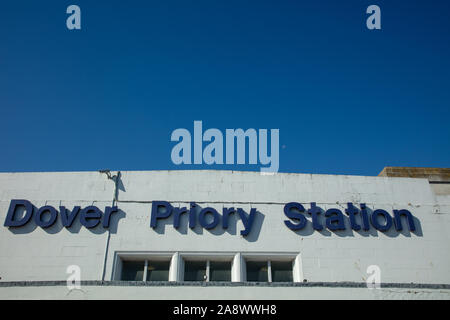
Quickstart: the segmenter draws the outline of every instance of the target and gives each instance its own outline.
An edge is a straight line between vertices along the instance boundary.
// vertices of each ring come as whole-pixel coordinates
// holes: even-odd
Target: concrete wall
[[[90,231],[76,223],[71,229],[64,229],[59,218],[57,224],[45,230],[31,222],[22,228],[7,228],[3,226],[11,199],[26,199],[32,202],[35,206],[52,205],[57,208],[62,205],[72,208],[76,205],[85,206],[94,204],[100,206],[111,205],[114,192],[114,184],[98,172],[68,173],[0,173],[0,219],[2,223],[0,230],[0,273],[1,281],[37,280],[67,279],[66,269],[68,265],[77,264],[82,267],[83,275],[86,279],[101,279],[107,236],[107,231],[99,229]]]
[[[403,283],[450,284],[450,256],[449,252],[450,202],[447,195],[435,195],[427,179],[330,175],[288,174],[262,175],[256,172],[207,171],[135,171],[121,173],[117,194],[120,213],[114,218],[109,232],[100,227],[90,230],[80,226],[78,219],[70,229],[63,228],[60,222],[46,230],[30,224],[23,228],[0,228],[0,281],[67,280],[66,268],[70,265],[80,265],[82,280],[112,280],[114,267],[118,252],[195,252],[212,253],[223,252],[300,253],[302,277],[310,282],[333,282],[340,281],[363,282],[367,279],[366,269],[370,265],[377,265],[381,268],[381,282]],[[4,222],[10,199],[28,199],[36,206],[49,205],[83,206],[94,204],[102,208],[113,205],[116,184],[100,172],[72,172],[68,173],[0,173],[0,220]],[[301,202],[307,209],[313,200],[323,209],[338,208],[344,211],[347,202],[364,203],[371,209],[386,209],[391,215],[393,209],[409,209],[417,219],[418,227],[415,232],[391,230],[385,233],[372,229],[368,231],[352,231],[349,227],[344,231],[332,232],[325,230],[321,232],[313,231],[311,223],[303,230],[296,232],[289,230],[283,223],[286,218],[283,213],[284,204],[292,201]],[[252,231],[247,237],[240,236],[242,221],[232,220],[228,230],[217,228],[209,231],[199,227],[192,230],[187,227],[187,217],[182,217],[180,230],[173,229],[170,218],[155,230],[149,228],[151,201],[166,200],[177,206],[189,206],[189,202],[195,201],[202,207],[214,207],[220,212],[223,207],[240,207],[248,212],[255,207],[259,213]],[[295,290],[301,296],[305,288],[275,289],[280,297],[292,297],[290,291]],[[0,297],[13,296],[19,288],[0,287]],[[235,298],[244,297],[257,288],[234,290]],[[144,288],[156,293],[171,288]],[[359,297],[356,290],[346,288],[341,292],[353,292],[351,296]],[[98,288],[98,296],[107,296],[103,288]],[[204,297],[196,291],[191,291],[192,297]],[[213,293],[219,289],[205,288]],[[126,289],[139,291],[144,289]]]
[[[79,289],[68,290],[65,286],[34,286],[30,287],[10,287],[6,288],[0,287],[0,299],[116,299],[189,300],[221,300],[222,305],[228,300],[285,300],[292,299],[296,300],[323,299],[356,299],[361,300],[374,299],[378,300],[391,299],[449,300],[450,296],[450,289],[429,289],[393,288],[369,289],[365,288],[331,287],[270,287],[266,286],[258,287],[222,287],[188,286],[176,287],[162,286],[158,287],[136,286],[83,286]]]

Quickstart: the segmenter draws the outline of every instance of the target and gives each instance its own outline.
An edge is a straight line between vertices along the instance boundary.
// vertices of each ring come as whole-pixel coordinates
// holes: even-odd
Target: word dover
[[[78,215],[81,225],[89,229],[94,228],[101,222],[102,228],[107,228],[109,227],[112,215],[118,212],[118,208],[116,206],[112,207],[106,207],[104,213],[97,206],[88,206],[82,209],[80,206],[76,206],[71,210],[63,206],[59,207],[60,211],[59,212],[52,206],[47,205],[39,208],[35,207],[29,200],[14,199],[10,201],[10,206],[7,213],[4,225],[6,227],[21,227],[25,225],[31,220],[38,226],[44,229],[48,228],[55,224],[59,215],[63,227],[70,228]]]
[[[257,130],[250,128],[245,131],[241,129],[226,129],[225,136],[225,151],[222,131],[218,129],[212,128],[203,132],[202,125],[202,121],[194,121],[193,148],[193,164],[201,165],[203,162],[208,165],[217,164],[224,164],[224,150],[225,152],[225,164],[230,165],[235,165],[235,148],[237,151],[237,164],[245,164],[246,156],[246,140],[248,140],[248,164],[258,165],[258,154],[259,156],[259,164],[269,166],[260,168],[261,172],[278,172],[279,166],[279,129],[270,129],[270,157],[268,154],[268,129],[262,129]],[[187,129],[179,128],[172,132],[171,137],[171,141],[179,142],[173,147],[171,154],[171,159],[173,163],[177,165],[184,164],[192,164],[192,151],[191,134]],[[210,142],[203,148],[203,142]]]

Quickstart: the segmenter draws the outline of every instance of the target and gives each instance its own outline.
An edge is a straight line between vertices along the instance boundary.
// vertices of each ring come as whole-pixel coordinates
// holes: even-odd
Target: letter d
[[[33,207],[31,203],[29,201],[25,200],[11,200],[7,215],[5,221],[4,226],[9,227],[19,227],[25,225],[30,219],[33,213]],[[23,218],[18,220],[14,220],[14,216],[16,212],[17,206],[21,206],[25,207],[25,214]]]

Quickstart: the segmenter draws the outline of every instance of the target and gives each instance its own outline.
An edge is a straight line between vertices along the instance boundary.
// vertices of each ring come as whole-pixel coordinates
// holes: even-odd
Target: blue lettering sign
[[[118,207],[105,207],[105,215],[97,206],[89,206],[81,210],[80,206],[75,206],[71,211],[62,206],[59,207],[60,211],[58,215],[57,209],[52,206],[47,205],[40,208],[35,208],[29,200],[19,200],[15,199],[11,200],[4,224],[5,227],[21,227],[25,225],[33,218],[34,223],[41,228],[48,228],[55,224],[59,214],[62,225],[67,228],[71,227],[77,215],[80,215],[80,223],[84,226],[89,229],[96,227],[101,221],[104,228],[109,228],[111,217],[111,215],[118,212]],[[24,215],[19,214],[23,209]]]
[[[197,217],[197,212],[199,207],[195,202],[191,202],[189,211],[186,207],[178,208],[174,208],[168,201],[153,201],[152,205],[150,223],[150,227],[154,229],[157,227],[159,220],[167,219],[173,215],[173,225],[175,229],[178,229],[180,225],[180,216],[183,214],[189,214],[189,228],[194,229],[196,226],[198,220],[200,226],[208,230],[215,228],[220,225],[223,229],[227,229],[229,225],[229,218],[231,214],[237,213],[244,226],[244,230],[239,233],[243,236],[247,236],[251,231],[257,211],[256,208],[252,208],[248,214],[241,208],[223,208],[222,215],[214,208],[209,207],[201,209]]]
[[[370,228],[369,221],[375,229],[384,232],[388,231],[394,224],[397,231],[403,231],[401,216],[405,217],[410,231],[416,231],[413,215],[407,209],[398,210],[394,210],[394,218],[387,211],[380,209],[374,210],[370,217],[367,212],[367,208],[364,203],[360,204],[360,211],[351,203],[347,203],[347,208],[345,211],[349,218],[351,229],[357,231],[361,229],[361,225],[357,223],[357,218],[360,214],[360,219],[362,223],[362,229],[367,232]],[[284,206],[284,215],[291,220],[284,220],[285,225],[290,229],[295,231],[303,229],[307,223],[306,217],[302,214],[306,211],[301,203],[291,202]],[[325,211],[324,216],[326,217],[325,224],[328,229],[334,231],[347,229],[344,222],[344,216],[340,209],[332,208]],[[313,228],[318,231],[323,230],[323,224],[320,218],[322,211],[315,202],[311,202],[310,207],[307,211],[311,216]],[[295,223],[292,221],[299,221]]]

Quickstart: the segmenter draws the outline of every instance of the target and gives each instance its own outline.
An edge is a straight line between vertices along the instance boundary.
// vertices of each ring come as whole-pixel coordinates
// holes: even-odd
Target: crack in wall
[[[121,171],[117,171],[117,175],[111,176],[110,170],[101,170],[100,173],[103,173],[107,175],[108,179],[113,181],[115,186],[114,187],[114,191],[112,203],[112,207],[114,207],[118,201],[119,193],[119,184],[121,181]],[[105,246],[105,251],[103,268],[102,273],[102,281],[104,281],[105,280],[107,261],[108,256],[111,233],[110,229],[108,227],[108,233]]]

